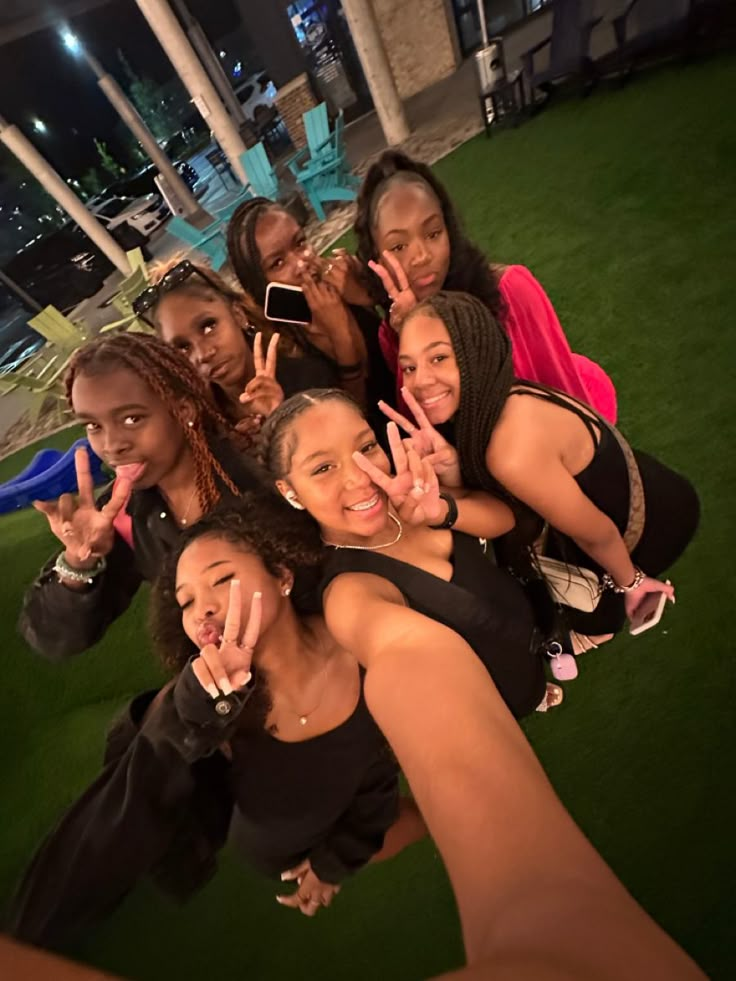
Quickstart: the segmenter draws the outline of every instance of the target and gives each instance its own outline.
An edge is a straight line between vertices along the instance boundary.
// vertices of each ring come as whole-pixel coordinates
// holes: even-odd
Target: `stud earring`
[[[288,597],[291,593],[291,585],[287,585],[282,588],[282,594],[284,597]]]
[[[187,425],[189,428],[193,428],[195,424],[193,420],[189,420],[187,423]]]
[[[286,499],[290,505],[294,508],[298,510],[304,510],[304,506],[297,500],[296,495],[294,491],[288,491],[285,496]]]

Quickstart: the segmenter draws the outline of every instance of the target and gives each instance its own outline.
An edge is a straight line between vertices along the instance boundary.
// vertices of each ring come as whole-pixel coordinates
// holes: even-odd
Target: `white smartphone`
[[[264,314],[267,319],[286,323],[301,324],[309,324],[312,320],[312,313],[303,292],[300,287],[274,282],[267,285]]]
[[[667,594],[662,592],[648,594],[636,610],[634,616],[630,622],[629,632],[633,636],[639,635],[657,625],[661,620],[667,601]]]

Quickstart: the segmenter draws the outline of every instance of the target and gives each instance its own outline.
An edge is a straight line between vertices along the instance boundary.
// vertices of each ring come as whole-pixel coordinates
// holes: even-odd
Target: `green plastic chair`
[[[132,272],[121,283],[118,291],[112,299],[112,306],[123,315],[122,319],[106,325],[100,329],[100,334],[121,328],[130,332],[153,333],[152,328],[136,316],[132,306],[133,302],[148,285],[150,281],[146,262],[140,249],[134,249],[127,253]]]
[[[28,321],[29,326],[51,343],[63,351],[73,351],[88,339],[86,327],[82,322],[74,323],[57,309],[50,304]]]

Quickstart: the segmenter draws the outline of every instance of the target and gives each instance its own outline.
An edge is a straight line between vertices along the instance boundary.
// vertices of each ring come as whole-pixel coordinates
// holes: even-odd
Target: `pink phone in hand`
[[[629,632],[632,636],[638,635],[657,625],[661,620],[667,601],[667,596],[666,592],[647,594],[635,611],[630,623]],[[671,585],[668,580],[667,585]]]

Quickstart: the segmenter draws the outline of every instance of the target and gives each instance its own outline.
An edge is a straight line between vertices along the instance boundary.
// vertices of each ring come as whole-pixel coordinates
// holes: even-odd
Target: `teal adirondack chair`
[[[260,142],[253,147],[244,152],[240,158],[246,172],[250,185],[257,196],[275,200],[279,197],[280,183],[275,171],[269,159],[263,142]]]
[[[209,257],[212,267],[216,270],[220,269],[225,263],[227,258],[227,251],[223,220],[219,218],[201,230],[197,229],[180,216],[175,216],[168,222],[167,231],[194,249]]]
[[[323,203],[329,201],[351,201],[356,199],[360,179],[351,174],[347,161],[343,138],[344,124],[343,114],[341,111],[336,120],[334,129],[316,154],[312,156],[308,146],[288,162],[289,169],[303,189],[313,209],[320,220],[326,220]],[[309,153],[310,157],[302,167],[301,160]]]
[[[315,159],[323,154],[329,154],[331,147],[327,147],[331,137],[327,105],[325,101],[303,114],[303,119],[307,144],[311,158]]]
[[[210,211],[216,215],[218,221],[225,225],[229,222],[233,214],[239,205],[245,201],[253,198],[254,194],[250,184],[240,191],[235,198],[229,201],[229,203],[222,208],[215,209],[210,206]]]

